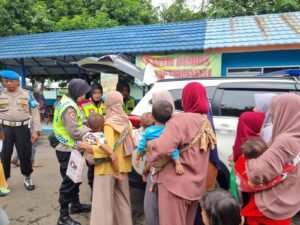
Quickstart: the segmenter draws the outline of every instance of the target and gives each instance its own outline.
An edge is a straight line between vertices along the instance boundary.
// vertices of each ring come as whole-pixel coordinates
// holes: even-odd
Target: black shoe
[[[73,220],[69,215],[65,215],[67,216],[60,216],[58,221],[57,224],[58,225],[80,225],[82,224],[78,222]]]
[[[74,214],[86,212],[90,212],[91,210],[91,205],[89,204],[84,204],[78,203],[80,204],[72,205],[71,204],[70,213],[73,214]]]
[[[24,185],[26,189],[30,191],[35,189],[35,184],[34,186],[32,179],[30,177],[26,177],[25,175],[24,180]]]

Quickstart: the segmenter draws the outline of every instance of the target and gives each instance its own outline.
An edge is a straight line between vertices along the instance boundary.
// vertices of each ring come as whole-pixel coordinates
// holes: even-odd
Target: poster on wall
[[[185,54],[159,55],[141,55],[136,58],[136,64],[139,68],[144,69],[146,65],[150,63],[153,67],[156,75],[158,79],[165,79],[169,77],[178,78],[187,78],[204,77],[221,76],[221,54],[210,54],[190,53]]]
[[[109,91],[111,91],[116,90],[116,86],[118,82],[118,76],[117,74],[101,73],[101,84],[103,88],[103,92],[106,93]]]

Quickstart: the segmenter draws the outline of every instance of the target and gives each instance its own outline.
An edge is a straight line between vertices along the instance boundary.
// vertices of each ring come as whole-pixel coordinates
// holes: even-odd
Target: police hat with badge
[[[5,79],[14,80],[18,80],[20,79],[20,75],[17,73],[11,70],[1,70],[0,72],[0,76]]]

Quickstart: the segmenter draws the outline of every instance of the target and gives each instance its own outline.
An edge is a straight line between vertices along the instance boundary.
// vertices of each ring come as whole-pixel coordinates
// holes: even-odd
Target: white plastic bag
[[[82,182],[83,173],[83,169],[85,162],[85,160],[78,150],[72,150],[68,166],[66,174],[74,183],[78,183]]]

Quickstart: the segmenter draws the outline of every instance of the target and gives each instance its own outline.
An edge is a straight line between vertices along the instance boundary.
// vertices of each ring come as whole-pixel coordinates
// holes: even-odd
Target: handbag
[[[83,171],[84,163],[85,165],[85,160],[84,158],[78,150],[74,149],[75,150],[72,150],[69,161],[66,174],[74,183],[78,183],[82,182]]]
[[[60,143],[56,137],[54,133],[51,133],[48,137],[49,142],[51,147],[54,148]]]

